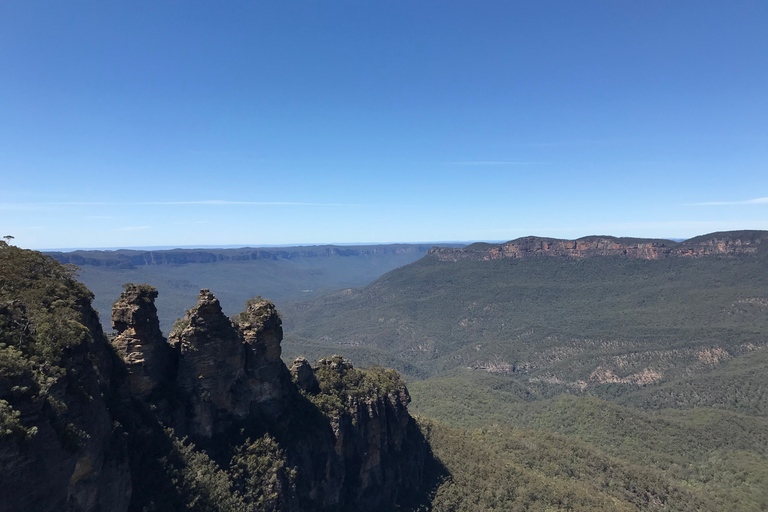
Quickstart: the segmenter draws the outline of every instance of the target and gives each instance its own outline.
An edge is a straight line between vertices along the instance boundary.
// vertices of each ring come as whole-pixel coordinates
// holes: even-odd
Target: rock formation
[[[179,354],[177,372],[177,386],[191,408],[189,433],[197,437],[210,438],[213,434],[219,411],[242,418],[246,416],[247,410],[238,400],[236,389],[245,379],[245,351],[238,332],[222,311],[218,300],[207,290],[201,290],[197,305],[187,311],[184,317],[176,323],[170,337],[170,343]]]
[[[404,495],[415,493],[421,487],[427,450],[413,419],[406,410],[411,397],[396,372],[380,368],[363,371],[356,369],[339,355],[319,360],[313,368],[304,358],[299,358],[290,366],[295,379],[311,391],[304,394],[319,405],[328,418],[332,432],[330,448],[315,445],[314,466],[327,457],[324,467],[332,469],[328,475],[319,475],[317,488],[324,490],[316,502],[321,508],[359,510],[362,505],[371,510],[385,509]],[[298,459],[297,464],[300,469],[307,467],[307,461]]]
[[[672,257],[699,257],[713,255],[755,254],[763,242],[767,240],[766,232],[727,232],[708,235],[681,242],[653,239],[646,240],[597,236],[592,236],[571,240],[567,240],[529,236],[497,245],[480,243],[461,248],[434,247],[426,253],[443,261],[473,260],[484,261],[502,259],[519,259],[544,256],[579,259],[597,256],[610,256],[651,260]]]
[[[303,357],[298,357],[293,363],[290,369],[290,372],[293,380],[300,390],[311,393],[319,393],[319,385],[315,377],[314,372],[308,360]]]
[[[186,413],[189,423],[185,426],[178,425],[182,432],[198,437],[209,438],[230,428],[234,421],[240,421],[254,415],[276,418],[282,413],[292,387],[287,369],[281,359],[282,322],[273,304],[266,300],[251,300],[234,323],[224,315],[218,300],[208,289],[200,292],[197,305],[186,312],[185,316],[176,323],[170,337],[170,344],[178,353],[178,363],[176,368],[177,386],[189,409]]]
[[[283,337],[282,320],[272,301],[256,298],[248,301],[245,310],[234,319],[245,347],[245,372],[248,383],[248,393],[239,400],[249,405],[249,410],[255,407],[263,414],[273,418],[280,415],[287,399],[293,390],[289,373],[281,358],[281,342]]]
[[[112,343],[117,353],[125,363],[129,374],[130,391],[134,396],[145,398],[158,387],[166,383],[171,361],[171,350],[161,332],[154,300],[158,294],[156,289],[147,285],[138,285],[128,284],[112,309],[112,325],[117,334]]]
[[[0,260],[5,286],[0,287],[0,510],[7,512],[64,510],[74,512],[188,509],[193,502],[201,510],[256,510],[294,512],[342,510],[389,510],[420,488],[428,446],[406,409],[410,398],[397,373],[380,369],[359,371],[340,358],[324,359],[313,369],[305,359],[295,362],[293,376],[281,359],[282,321],[272,302],[258,298],[248,301],[245,310],[230,321],[211,292],[201,289],[197,303],[178,321],[167,343],[159,330],[154,301],[158,292],[149,285],[127,285],[111,312],[116,335],[111,346],[90,303],[92,295],[72,278],[70,270],[36,252],[33,257],[1,247],[0,257],[12,256],[21,269]],[[43,278],[27,280],[29,262]]]
[[[176,322],[165,348],[173,353],[168,357],[156,344],[165,342],[158,335],[153,302],[158,293],[148,285],[129,286],[113,307],[113,324],[120,333],[113,342],[127,366],[131,395],[152,404],[154,412],[180,434],[214,448],[239,431],[274,433],[276,439],[284,439],[286,432],[293,432],[284,457],[297,474],[295,486],[281,480],[281,492],[288,494],[275,501],[285,506],[274,510],[322,510],[351,509],[364,502],[370,509],[387,508],[404,493],[415,492],[421,483],[426,446],[406,408],[411,398],[396,374],[374,374],[381,382],[364,386],[366,393],[345,394],[344,379],[356,386],[370,377],[339,357],[323,359],[313,368],[305,358],[296,359],[289,371],[281,359],[282,321],[273,303],[258,297],[247,302],[245,310],[231,320],[224,315],[218,300],[208,289],[201,290],[196,304]],[[152,391],[161,385],[174,397],[173,404],[158,401]],[[327,382],[337,381],[337,385],[321,387],[317,373]],[[326,415],[319,414],[312,402],[317,402]],[[337,404],[336,408],[322,409],[325,403]],[[166,365],[164,373],[152,370]]]

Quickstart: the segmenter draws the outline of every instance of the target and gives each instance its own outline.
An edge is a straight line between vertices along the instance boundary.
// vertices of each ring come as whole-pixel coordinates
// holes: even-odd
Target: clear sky
[[[768,228],[768,3],[764,0],[457,1],[441,0],[60,1],[2,0],[0,10],[0,235],[14,235],[18,246],[33,248],[505,240],[527,235],[572,238],[592,234],[683,238],[719,230]]]

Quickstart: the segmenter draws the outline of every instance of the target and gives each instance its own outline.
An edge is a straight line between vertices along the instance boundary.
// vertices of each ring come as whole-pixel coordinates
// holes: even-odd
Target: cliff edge
[[[681,242],[676,242],[671,240],[620,238],[608,236],[590,236],[572,240],[527,236],[501,244],[477,243],[461,248],[434,247],[428,251],[427,255],[436,257],[442,261],[485,261],[503,259],[520,259],[544,256],[577,259],[600,256],[608,256],[652,260],[673,257],[700,257],[714,255],[756,254],[768,239],[768,231],[735,231],[714,233]]]

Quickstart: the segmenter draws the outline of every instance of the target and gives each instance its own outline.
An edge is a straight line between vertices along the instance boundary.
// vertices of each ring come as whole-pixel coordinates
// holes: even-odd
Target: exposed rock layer
[[[497,245],[487,244],[475,244],[462,248],[435,247],[428,251],[428,255],[434,256],[443,261],[473,260],[482,261],[502,259],[516,259],[545,256],[577,259],[598,256],[612,256],[642,259],[658,259],[672,257],[699,257],[713,255],[755,254],[766,239],[766,232],[729,232],[713,234],[678,243],[670,240],[646,239],[648,240],[595,236],[586,237],[573,240],[567,240],[529,236]]]
[[[282,339],[282,322],[273,304],[266,300],[249,301],[246,310],[237,317],[237,325],[224,315],[218,300],[208,289],[200,291],[197,304],[178,321],[170,337],[170,344],[178,352],[178,364],[176,370],[178,388],[188,408],[185,415],[189,422],[176,426],[183,432],[198,437],[209,438],[228,429],[235,420],[243,420],[255,413],[277,419],[283,412],[293,388],[287,369],[280,358],[280,343]]]

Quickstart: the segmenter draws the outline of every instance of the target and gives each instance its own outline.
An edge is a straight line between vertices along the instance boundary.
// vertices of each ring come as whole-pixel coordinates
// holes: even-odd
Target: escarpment
[[[111,341],[102,333],[97,314],[90,306],[91,294],[73,278],[72,271],[44,255],[3,245],[0,288],[0,511],[264,510],[269,511],[391,510],[421,491],[428,446],[406,408],[410,398],[398,374],[380,369],[359,370],[337,357],[313,366],[305,360],[293,364],[293,374],[281,360],[282,318],[270,301],[259,298],[248,301],[244,311],[230,320],[222,313],[218,300],[209,290],[201,290],[197,303],[177,322],[167,342],[159,330],[154,302],[158,291],[147,285],[126,285],[111,314],[116,335]]]
[[[673,257],[699,257],[717,255],[755,254],[768,238],[767,232],[749,231],[715,233],[681,242],[656,239],[636,239],[601,236],[592,236],[569,240],[528,236],[497,245],[480,243],[461,248],[434,247],[426,253],[443,261],[476,260],[481,261],[504,259],[520,259],[544,256],[579,259],[598,256],[608,256],[652,260]]]

